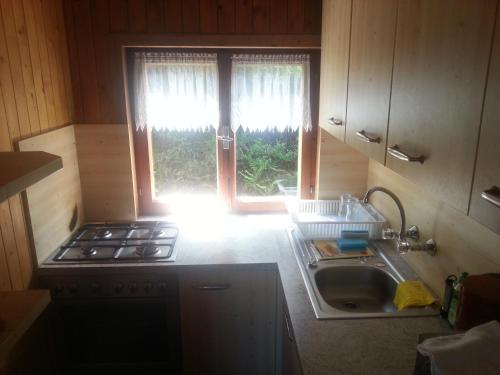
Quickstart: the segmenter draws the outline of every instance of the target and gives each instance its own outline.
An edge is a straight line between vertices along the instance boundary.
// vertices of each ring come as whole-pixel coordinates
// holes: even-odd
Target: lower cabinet
[[[50,306],[37,319],[15,346],[6,359],[6,363],[0,364],[0,375],[59,375],[63,373],[59,365],[59,360],[53,333],[54,326],[52,325],[53,311]]]
[[[183,349],[183,374],[254,375],[275,374],[276,356],[277,279],[275,270],[258,268],[237,268],[212,266],[198,269],[192,269],[180,272],[180,295]]]
[[[278,354],[277,359],[277,368],[276,375],[302,375],[302,369],[296,345],[295,338],[287,307],[286,302],[282,288],[281,283],[278,283],[278,309],[279,327],[277,345],[277,350]]]

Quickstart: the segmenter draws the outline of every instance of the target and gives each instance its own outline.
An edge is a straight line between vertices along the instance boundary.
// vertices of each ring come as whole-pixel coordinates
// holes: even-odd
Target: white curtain
[[[246,130],[255,131],[276,130],[281,132],[285,130],[296,130],[301,127],[307,130],[311,130],[310,98],[309,55],[295,54],[242,54],[233,56],[232,61],[231,102],[231,127],[235,133],[240,126]]]
[[[211,126],[217,129],[219,125],[219,103],[217,58],[216,54],[198,53],[142,52],[136,52],[134,65],[135,101],[135,120],[137,129],[153,128],[157,130],[204,130]]]

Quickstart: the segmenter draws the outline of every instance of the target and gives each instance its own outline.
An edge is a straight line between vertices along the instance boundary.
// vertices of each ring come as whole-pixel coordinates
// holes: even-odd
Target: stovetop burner
[[[137,246],[136,249],[136,253],[141,256],[143,257],[147,257],[152,256],[158,254],[161,250],[159,246],[158,246],[154,243],[145,243],[147,244]]]
[[[173,261],[172,256],[175,243],[178,233],[178,228],[167,222],[133,222],[131,223],[89,224],[82,226],[71,239],[57,251],[52,260],[58,262],[78,262],[83,261],[90,262],[153,261]]]
[[[98,230],[97,229],[95,237],[99,239],[104,239],[109,238],[111,237],[113,233],[110,230],[103,228]]]
[[[97,250],[95,248],[91,247],[84,247],[86,248],[82,248],[82,254],[86,256],[91,256],[97,254]]]

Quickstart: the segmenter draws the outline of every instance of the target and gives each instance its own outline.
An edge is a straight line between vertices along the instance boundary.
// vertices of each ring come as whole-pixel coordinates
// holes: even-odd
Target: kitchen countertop
[[[268,267],[277,267],[282,282],[304,375],[339,374],[357,375],[366,374],[402,375],[413,374],[416,355],[416,346],[419,334],[450,331],[447,325],[438,317],[358,319],[334,320],[317,320],[285,229],[290,225],[288,217],[284,215],[215,215],[205,218],[201,217],[177,220],[180,230],[176,244],[177,257],[175,262],[150,265],[143,265],[150,271],[156,270],[160,271],[166,267],[180,268],[209,265],[260,265]],[[412,279],[417,277],[390,245],[384,245],[384,252],[391,260],[398,270],[405,278]],[[38,270],[42,274],[46,272],[66,272],[56,266],[43,266]],[[74,264],[71,271],[96,272]],[[120,272],[126,268],[121,266],[113,271]],[[101,268],[106,266],[95,266]]]

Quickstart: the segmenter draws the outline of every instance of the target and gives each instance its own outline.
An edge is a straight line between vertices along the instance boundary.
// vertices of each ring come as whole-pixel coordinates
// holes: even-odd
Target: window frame
[[[222,135],[222,125],[230,125],[231,91],[231,55],[248,53],[257,54],[280,54],[287,53],[308,54],[310,58],[310,100],[312,128],[308,133],[303,128],[299,129],[298,191],[301,199],[314,199],[315,188],[318,140],[319,95],[320,50],[316,49],[264,48],[215,48],[125,47],[126,91],[130,100],[127,100],[131,124],[131,131],[133,140],[134,158],[138,206],[138,212],[140,216],[161,216],[171,212],[169,204],[154,198],[153,191],[151,136],[151,130],[136,132],[135,122],[133,66],[134,52],[139,51],[154,51],[159,49],[170,52],[184,52],[217,53],[219,75],[219,91],[220,125],[217,131],[217,136]],[[217,142],[218,195],[223,198],[229,207],[230,211],[237,213],[264,212],[285,212],[284,198],[257,197],[250,199],[241,199],[237,197],[236,164],[236,154],[237,140],[234,133],[230,130],[230,135],[233,139],[228,150],[223,150],[221,142]]]

